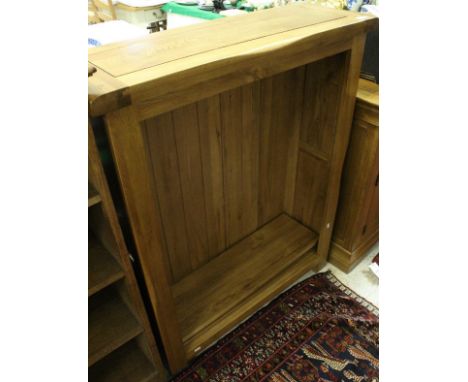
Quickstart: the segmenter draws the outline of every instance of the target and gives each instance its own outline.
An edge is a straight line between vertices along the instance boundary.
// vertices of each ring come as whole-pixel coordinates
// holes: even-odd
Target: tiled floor
[[[369,268],[373,258],[379,251],[379,243],[376,243],[368,252],[364,259],[348,274],[345,273],[329,263],[320,271],[323,272],[329,270],[344,284],[365,299],[377,306],[379,303],[378,299],[379,297],[378,289],[379,285],[379,279]],[[310,272],[300,279],[298,282],[314,274],[314,272]]]

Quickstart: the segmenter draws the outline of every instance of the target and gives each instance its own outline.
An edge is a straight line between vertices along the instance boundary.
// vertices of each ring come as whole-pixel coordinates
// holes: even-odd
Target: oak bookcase
[[[145,281],[171,371],[176,372],[218,339],[308,271],[319,269],[326,263],[337,204],[342,166],[348,140],[366,32],[378,24],[376,17],[300,4],[287,6],[157,33],[141,39],[96,48],[89,52],[89,63],[98,70],[88,82],[90,114],[103,119]]]
[[[88,349],[89,382],[161,382],[167,380],[167,374],[163,366],[143,305],[120,229],[96,145],[92,128],[88,125],[88,216],[89,222],[88,245]]]

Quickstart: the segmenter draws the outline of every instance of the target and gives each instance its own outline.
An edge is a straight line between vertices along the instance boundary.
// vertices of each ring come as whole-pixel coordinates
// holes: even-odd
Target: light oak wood
[[[165,352],[173,372],[181,369],[186,363],[180,330],[176,319],[175,306],[170,289],[171,278],[170,267],[164,247],[164,238],[160,218],[159,199],[154,197],[156,189],[153,178],[146,176],[153,171],[151,164],[147,146],[148,142],[136,118],[134,107],[127,107],[106,115],[106,123],[108,127],[113,126],[108,131],[113,155],[122,188],[127,211],[131,219],[131,227],[135,240],[136,247],[139,254],[148,291],[157,320],[161,323],[159,329],[165,348]],[[147,256],[141,256],[144,252]]]
[[[322,259],[324,266],[328,256],[336,211],[339,195],[339,191],[342,169],[349,137],[359,76],[364,51],[365,35],[361,35],[353,39],[352,49],[346,53],[345,69],[343,75],[343,83],[340,90],[338,104],[336,111],[338,116],[336,121],[335,134],[335,139],[333,147],[333,154],[330,160],[330,168],[323,214],[317,253]]]
[[[299,28],[343,18],[345,17],[345,13],[325,12],[316,13],[310,12],[298,12],[292,7],[284,7],[256,13],[253,17],[246,15],[218,20],[213,20],[207,29],[204,25],[196,25],[191,27],[189,34],[185,28],[179,28],[169,31],[170,35],[161,37],[156,34],[149,37],[135,42],[131,53],[126,43],[118,43],[95,52],[91,56],[93,64],[115,77],[121,76],[197,54],[226,47]],[[227,33],[237,29],[242,29],[243,33]],[[182,45],[184,49],[180,49]]]
[[[101,115],[118,107],[120,100],[131,97],[143,119],[168,111],[200,99],[217,94],[221,91],[236,87],[349,49],[353,37],[366,32],[376,26],[377,18],[369,15],[358,15],[351,12],[322,9],[309,5],[293,4],[290,19],[294,20],[299,13],[313,18],[315,14],[325,12],[328,16],[337,19],[307,26],[302,21],[295,24],[286,32],[274,33],[237,44],[209,50],[188,56],[179,34],[190,35],[196,42],[195,47],[201,42],[225,41],[233,33],[225,24],[236,18],[227,18],[197,25],[166,31],[164,35],[156,33],[149,36],[132,47],[127,43],[93,49],[88,58],[91,64],[98,60],[102,66],[97,65],[104,74],[100,76],[94,76],[89,82],[90,115]],[[175,55],[170,62],[150,66],[154,62],[137,66],[142,69],[122,76],[111,75],[110,67],[104,66],[103,61],[113,60],[119,66],[128,61],[141,62],[136,55],[148,55],[161,47],[161,43],[167,44]],[[273,10],[266,10],[239,18],[249,17],[246,22],[255,24],[257,17],[271,19]],[[232,68],[236,68],[236,76],[232,75]],[[117,51],[107,50],[114,47]],[[102,85],[105,80],[108,86]]]
[[[357,94],[353,125],[350,140],[343,171],[342,185],[332,245],[330,252],[329,261],[345,272],[349,272],[356,266],[366,253],[369,248],[378,240],[379,224],[379,185],[378,178],[379,174],[378,155],[379,104],[378,85],[369,81],[360,79]]]
[[[90,114],[103,116],[133,236],[171,372],[179,371],[192,358],[299,277],[312,269],[317,270],[326,263],[338,198],[341,172],[349,136],[365,35],[377,22],[375,17],[296,4],[287,7],[193,26],[111,46],[97,48],[90,53],[89,61],[99,69],[89,80]],[[244,31],[240,34],[232,34],[232,26]]]
[[[93,195],[98,194],[101,202],[88,209],[89,221],[88,281],[89,306],[89,337],[88,341],[89,351],[89,362],[101,371],[101,376],[107,375],[105,369],[109,364],[101,360],[105,356],[112,357],[113,353],[132,338],[138,335],[137,341],[139,348],[147,357],[153,370],[155,381],[160,382],[166,379],[166,372],[163,366],[149,323],[141,298],[125,244],[123,238],[98,151],[92,127],[88,124],[88,171],[89,185]],[[112,365],[114,370],[109,375],[117,378],[116,365]],[[90,378],[91,382],[101,382],[101,378]]]
[[[174,285],[172,291],[177,307],[177,316],[181,325],[184,342],[191,341],[192,346],[198,347],[214,341],[216,337],[206,338],[205,328],[217,325],[220,333],[227,333],[222,326],[225,319],[234,310],[238,310],[269,281],[275,278],[307,252],[311,252],[317,241],[317,235],[305,227],[283,214],[227,250]],[[204,338],[204,344],[198,344],[192,339],[196,336]],[[267,292],[262,295],[262,299],[267,302],[273,295]]]
[[[204,351],[208,347],[214,343],[214,339],[217,339],[234,328],[240,323],[257,311],[257,310],[279,294],[300,278],[308,270],[319,271],[321,262],[319,257],[316,256],[315,249],[307,252],[296,261],[290,264],[267,283],[258,289],[240,304],[209,325],[205,326],[203,331],[188,339],[184,342],[187,359],[191,359],[196,355]]]

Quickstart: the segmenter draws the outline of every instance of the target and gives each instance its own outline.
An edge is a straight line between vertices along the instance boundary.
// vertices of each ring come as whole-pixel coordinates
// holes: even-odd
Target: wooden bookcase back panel
[[[139,122],[151,163],[151,181],[154,185],[153,199],[158,201],[166,256],[172,283],[177,282],[284,212],[288,212],[293,217],[314,231],[319,232],[323,225],[322,214],[327,186],[330,156],[332,152],[337,120],[336,113],[344,78],[345,52],[306,66],[297,68],[199,101],[167,113]],[[326,99],[328,107],[320,109],[318,99]],[[292,209],[287,208],[289,194],[292,194]],[[289,178],[296,179],[288,183]]]

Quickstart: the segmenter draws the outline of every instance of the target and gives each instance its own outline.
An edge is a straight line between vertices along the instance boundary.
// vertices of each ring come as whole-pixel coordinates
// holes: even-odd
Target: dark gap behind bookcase
[[[379,84],[379,30],[377,29],[372,31],[367,34],[363,60],[361,70],[361,77],[368,79]]]

